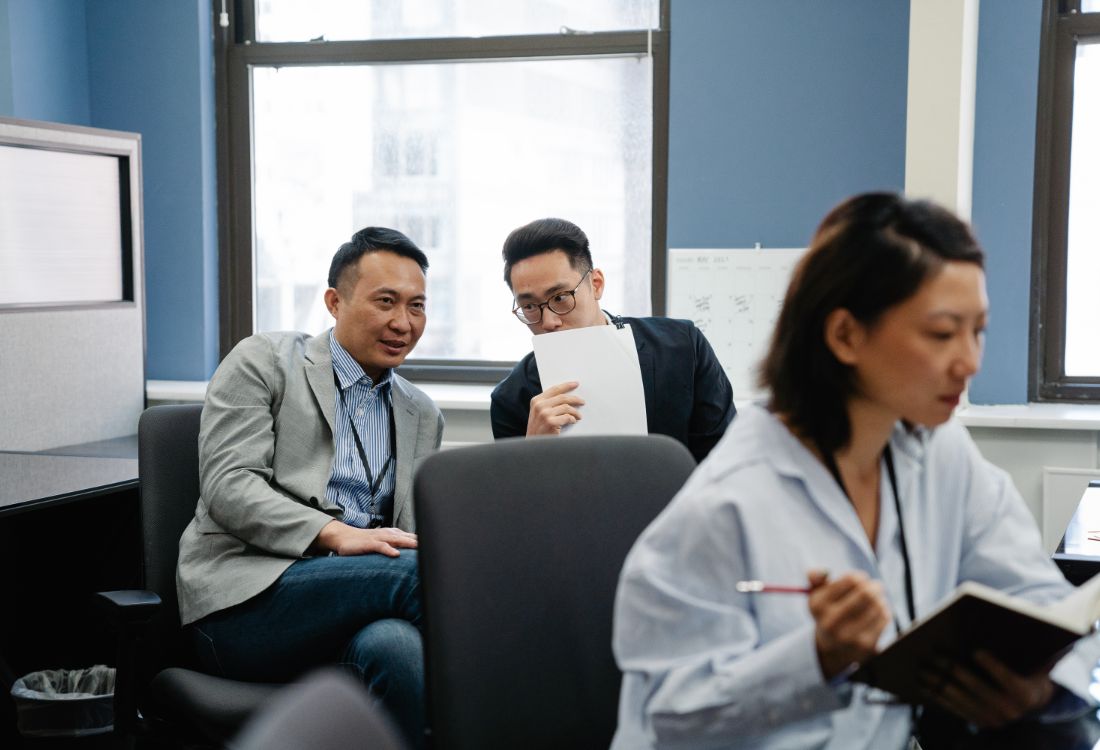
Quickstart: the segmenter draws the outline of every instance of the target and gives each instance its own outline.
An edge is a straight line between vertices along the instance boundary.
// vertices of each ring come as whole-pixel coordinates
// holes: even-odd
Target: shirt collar
[[[330,329],[329,337],[333,368],[340,389],[344,390],[353,385],[362,382],[369,388],[386,388],[392,383],[392,369],[385,369],[377,384],[367,375],[357,361],[339,344],[334,335],[334,331]]]
[[[607,324],[616,326],[618,328],[622,328],[625,322],[621,316],[612,314],[606,310],[601,309]]]
[[[751,443],[739,446],[736,453],[755,456],[771,464],[779,473],[794,477],[805,478],[811,467],[824,467],[820,460],[787,428],[778,417],[770,412],[763,405],[747,404],[738,410],[737,420],[743,423],[755,422],[759,420],[762,424],[759,430],[749,429],[747,433],[739,430],[738,435],[750,435]],[[889,441],[896,457],[903,454],[918,464],[923,460],[927,442],[934,430],[923,427],[907,428],[900,420],[895,426]]]

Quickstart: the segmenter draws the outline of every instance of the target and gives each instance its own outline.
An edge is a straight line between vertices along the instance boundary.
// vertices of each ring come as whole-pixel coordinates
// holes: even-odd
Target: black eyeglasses
[[[541,321],[544,308],[548,308],[557,315],[565,315],[576,308],[576,292],[592,270],[590,268],[581,278],[574,290],[555,293],[543,303],[525,303],[516,306],[512,312],[521,322],[527,325],[537,324]]]

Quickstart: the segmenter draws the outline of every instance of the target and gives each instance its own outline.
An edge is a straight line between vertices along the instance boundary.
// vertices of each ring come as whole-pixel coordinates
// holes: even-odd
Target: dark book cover
[[[925,703],[917,676],[924,670],[934,670],[937,660],[971,667],[975,651],[986,650],[1016,672],[1025,675],[1048,668],[1077,640],[1084,635],[972,593],[964,594],[910,630],[880,653],[868,660],[853,674],[852,679],[887,691],[910,703]]]

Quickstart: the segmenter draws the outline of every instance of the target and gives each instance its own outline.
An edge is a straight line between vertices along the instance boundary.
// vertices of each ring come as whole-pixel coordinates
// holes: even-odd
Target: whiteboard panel
[[[111,155],[66,152],[0,144],[0,304],[57,304],[123,300],[123,253],[120,202],[119,158]]]
[[[766,350],[793,268],[805,249],[669,249],[668,317],[692,320],[707,337],[732,384],[735,402],[742,403],[760,400],[765,396],[756,385],[756,369]]]

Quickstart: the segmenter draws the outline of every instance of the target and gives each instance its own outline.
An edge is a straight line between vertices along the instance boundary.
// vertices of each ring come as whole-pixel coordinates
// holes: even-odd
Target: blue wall
[[[1027,399],[1028,349],[1032,223],[1038,72],[1042,0],[1000,0],[981,4],[980,12],[974,154],[973,225],[988,255],[987,278],[991,315],[983,368],[972,384],[969,399],[980,404],[1024,403]]]
[[[210,10],[207,0],[173,0],[169,3],[131,0],[0,0],[0,114],[142,133],[146,313],[147,317],[147,378],[206,380],[218,363],[218,320],[214,112]],[[10,81],[10,95],[5,99],[5,80]]]
[[[8,0],[0,0],[0,113],[13,113],[12,94],[10,28]]]
[[[217,366],[217,262],[212,51],[209,3],[203,0],[148,2],[141,0],[91,0],[87,12],[89,72],[93,125],[142,133],[147,311],[147,377],[153,379],[206,380]]]
[[[843,197],[862,190],[903,188],[909,3],[872,0],[672,0],[669,243],[672,247],[804,246],[824,212]],[[218,316],[212,51],[209,5],[205,0],[0,0],[0,114],[136,131],[143,133],[148,363],[149,378],[206,379],[217,365]],[[1001,0],[983,4],[980,21],[974,179],[974,224],[990,256],[988,275],[993,315],[984,367],[970,393],[976,403],[1018,403],[1026,401],[1029,269],[1036,88],[1041,0]]]
[[[82,0],[7,0],[9,30],[7,41],[10,69],[10,104],[13,115],[21,118],[53,121],[90,126],[85,6]]]
[[[751,247],[756,241],[767,247],[804,247],[827,210],[849,194],[875,189],[901,190],[904,185],[909,3],[872,0],[831,0],[817,3],[800,0],[673,0],[671,24],[671,51],[668,237],[669,247]]]

